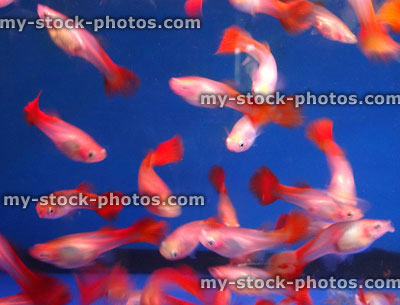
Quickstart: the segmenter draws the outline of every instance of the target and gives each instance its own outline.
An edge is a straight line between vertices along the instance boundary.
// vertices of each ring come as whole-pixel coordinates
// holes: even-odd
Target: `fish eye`
[[[374,228],[378,230],[379,229],[382,227],[381,224],[378,223],[374,225]]]
[[[178,256],[178,252],[176,250],[171,252],[171,256],[172,258],[176,258]]]
[[[211,247],[215,244],[215,242],[213,239],[209,239],[207,242],[208,246],[212,246]]]
[[[348,217],[353,217],[354,215],[355,214],[351,211],[350,210],[347,214]]]
[[[245,142],[244,141],[240,141],[239,144],[240,148],[243,148],[245,144]]]
[[[90,159],[94,157],[95,154],[93,152],[89,152],[88,154],[88,158],[90,158]]]
[[[50,207],[48,211],[50,215],[51,214],[54,212],[54,208],[52,207]]]

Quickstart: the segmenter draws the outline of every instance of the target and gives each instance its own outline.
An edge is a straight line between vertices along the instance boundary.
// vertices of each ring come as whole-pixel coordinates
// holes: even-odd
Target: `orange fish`
[[[68,28],[64,27],[60,29],[53,27],[47,29],[51,38],[55,44],[69,55],[81,57],[94,65],[103,75],[106,94],[110,96],[118,94],[128,97],[135,94],[140,84],[140,79],[135,73],[123,67],[116,65],[102,48],[94,36],[84,29],[80,28]],[[37,10],[39,17],[43,19],[49,18],[52,20],[60,19],[66,21],[68,17],[46,6],[39,4]]]
[[[25,118],[28,124],[34,125],[50,138],[59,150],[66,156],[75,161],[89,163],[99,162],[105,159],[107,155],[106,150],[97,143],[93,138],[83,131],[76,127],[54,116],[49,115],[41,111],[39,107],[39,98],[42,92],[40,92],[36,99],[28,104],[24,109]]]
[[[63,268],[76,268],[89,265],[103,253],[126,244],[140,242],[145,242],[158,245],[164,237],[166,229],[166,223],[162,221],[156,221],[151,218],[143,218],[133,223],[130,227],[123,229],[118,229],[110,227],[106,227],[96,232],[74,234],[61,237],[43,244],[37,244],[28,251],[33,257],[41,261]]]
[[[169,140],[162,143],[154,150],[150,150],[141,164],[138,175],[138,184],[139,194],[142,196],[156,196],[160,199],[161,203],[147,206],[147,209],[154,214],[163,217],[178,217],[181,213],[181,207],[176,204],[169,204],[168,201],[171,195],[171,191],[164,181],[158,176],[154,170],[153,166],[162,166],[167,164],[179,162],[183,157],[184,148],[180,136],[177,135]]]
[[[31,304],[38,305],[62,305],[66,304],[70,301],[71,297],[68,287],[57,279],[53,277],[34,272],[28,269],[17,255],[15,251],[4,237],[0,234],[0,269],[4,271],[14,278],[21,288],[23,295],[31,300]]]
[[[46,197],[46,200],[37,203],[36,208],[37,213],[40,218],[57,219],[65,216],[77,210],[84,209],[94,210],[95,212],[105,219],[110,221],[116,219],[124,206],[119,202],[112,202],[116,199],[118,200],[125,195],[118,192],[110,192],[100,195],[93,194],[92,186],[87,183],[81,183],[76,189],[70,190],[64,190],[55,192]],[[60,204],[60,198],[67,200],[67,204]],[[50,203],[50,198],[56,202]],[[78,201],[82,198],[81,202]]]

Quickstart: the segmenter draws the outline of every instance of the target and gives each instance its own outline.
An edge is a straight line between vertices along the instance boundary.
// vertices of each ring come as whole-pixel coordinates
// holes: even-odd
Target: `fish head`
[[[338,219],[336,220],[344,221],[348,221],[357,220],[361,219],[364,215],[363,211],[356,206],[350,205],[344,205],[340,207],[338,213]]]
[[[213,251],[216,251],[223,246],[224,242],[224,238],[223,233],[216,229],[208,228],[210,229],[202,229],[199,238],[200,243],[205,247]]]
[[[52,248],[52,247],[46,244],[37,244],[30,248],[29,250],[29,254],[36,259],[43,262],[50,263],[54,262],[55,261],[57,257],[56,253]]]
[[[376,220],[366,219],[364,220],[363,221],[363,232],[368,239],[372,241],[374,241],[378,239],[388,232],[392,233],[396,231],[395,230],[391,222],[392,221],[380,220]]]
[[[79,151],[80,157],[81,157],[83,162],[90,163],[94,163],[103,161],[107,156],[107,154],[106,149],[103,148],[97,145],[91,145],[91,146],[87,148],[83,148]]]
[[[172,91],[176,94],[180,96],[187,102],[195,106],[201,106],[200,103],[201,86],[200,86],[199,82],[195,81],[192,77],[181,77],[177,78],[171,78],[169,82],[169,85]]]
[[[165,258],[169,260],[177,260],[182,259],[186,257],[192,253],[196,246],[197,246],[198,242],[190,243],[185,239],[178,238],[180,237],[178,236],[171,236],[163,241],[160,246],[159,250],[161,255]]]
[[[254,127],[250,119],[246,115],[237,122],[230,133],[226,139],[226,146],[230,151],[240,153],[238,152],[243,152],[248,150],[253,144],[257,136],[257,131]]]

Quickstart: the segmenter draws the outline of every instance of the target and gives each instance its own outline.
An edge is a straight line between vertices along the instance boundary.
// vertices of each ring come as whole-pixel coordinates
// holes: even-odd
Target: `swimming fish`
[[[159,244],[164,236],[166,229],[166,223],[162,221],[156,221],[151,218],[142,218],[135,222],[129,227],[125,229],[117,229],[110,227],[103,228],[96,232],[84,233],[80,233],[64,236],[45,243],[34,245],[29,251],[30,255],[38,260],[63,268],[76,268],[89,265],[103,253],[126,244],[138,242],[147,242],[155,245]]]
[[[106,150],[97,143],[93,138],[83,131],[76,127],[54,116],[49,115],[41,111],[39,107],[39,98],[42,92],[40,92],[36,99],[28,104],[24,109],[25,118],[29,125],[34,125],[50,138],[59,150],[67,157],[75,161],[89,163],[99,162],[104,160],[107,155]]]
[[[309,218],[300,212],[294,212],[289,214],[283,227],[272,231],[266,232],[259,230],[243,228],[227,227],[210,227],[202,229],[199,239],[203,246],[216,253],[222,256],[230,258],[239,258],[249,254],[263,250],[267,250],[275,248],[285,244],[293,244],[304,238],[308,231]]]
[[[373,5],[371,0],[348,0],[356,14],[361,26],[361,29],[358,36],[359,45],[362,51],[367,57],[385,60],[390,60],[398,58],[400,50],[400,45],[391,38],[388,33],[383,24],[378,21]]]
[[[84,29],[75,25],[73,28],[70,26],[58,29],[53,26],[47,28],[50,37],[56,45],[69,55],[81,57],[95,66],[102,74],[104,78],[104,85],[107,96],[112,96],[117,94],[121,94],[127,98],[135,94],[140,84],[140,79],[135,73],[114,63],[100,45],[94,36]],[[53,21],[57,19],[68,20],[68,17],[44,5],[38,4],[37,11],[40,18],[46,20],[46,18]]]
[[[317,259],[328,254],[333,254],[346,255],[360,252],[369,247],[375,241],[388,232],[394,232],[395,230],[390,221],[367,219],[362,219],[353,221],[334,223],[319,233],[319,234],[297,250],[279,253],[271,257],[268,262],[268,269],[271,273],[287,278],[295,278],[301,275],[305,266]]]
[[[357,38],[343,21],[327,9],[320,5],[314,4],[312,11],[312,15],[314,20],[313,25],[321,34],[324,37],[331,40],[349,44],[353,44],[357,43]]]
[[[216,54],[236,54],[240,52],[245,53],[255,59],[258,64],[258,68],[251,73],[252,85],[252,92],[255,94],[261,94],[266,95],[274,93],[275,91],[278,75],[276,61],[270,50],[269,46],[265,43],[261,43],[252,38],[250,34],[237,26],[232,26],[225,30],[225,31],[219,47]]]
[[[184,149],[181,137],[177,135],[170,139],[158,145],[158,147],[154,150],[150,150],[140,165],[138,176],[138,185],[139,195],[144,196],[150,196],[152,197],[157,196],[161,200],[161,204],[151,204],[146,207],[152,213],[158,216],[165,217],[178,217],[181,213],[181,208],[177,203],[168,202],[171,195],[171,191],[164,181],[158,176],[154,170],[154,166],[160,166],[181,161],[183,157]]]
[[[312,12],[313,3],[305,0],[282,1],[278,0],[268,0],[264,1],[254,0],[229,0],[232,6],[241,11],[247,13],[254,15],[258,13],[266,14],[279,19],[280,22],[286,31],[292,34],[297,34],[303,32],[311,27],[310,15]]]
[[[9,243],[1,234],[0,236],[0,269],[9,274],[18,284],[21,288],[23,296],[29,298],[34,305],[63,305],[68,303],[71,299],[71,295],[68,287],[56,278],[32,271],[23,263]]]
[[[199,244],[200,243],[199,239],[201,232],[201,230],[210,226],[221,226],[212,218],[205,220],[200,220],[186,223],[179,227],[167,236],[161,243],[160,248],[160,252],[163,257],[169,260],[178,260],[186,257],[192,254]]]
[[[49,194],[44,200],[37,203],[36,208],[37,213],[40,218],[55,219],[61,218],[77,210],[84,209],[94,210],[95,212],[105,219],[110,221],[116,219],[124,206],[118,200],[125,195],[118,192],[110,192],[100,195],[94,194],[91,186],[87,183],[81,183],[76,189],[59,191]],[[67,202],[65,204],[61,202]]]
[[[231,227],[238,227],[240,226],[237,218],[236,211],[228,195],[226,186],[225,185],[225,173],[221,166],[216,165],[211,168],[209,175],[209,179],[215,188],[219,195],[218,206],[218,218],[221,223],[226,226]]]

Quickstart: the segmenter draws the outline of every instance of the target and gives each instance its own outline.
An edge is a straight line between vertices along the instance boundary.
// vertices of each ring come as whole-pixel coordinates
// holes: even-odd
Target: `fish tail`
[[[377,18],[378,22],[382,24],[389,25],[394,32],[396,33],[400,33],[400,0],[387,0],[381,7],[378,12],[377,14]]]
[[[297,243],[308,235],[308,229],[310,222],[310,218],[303,213],[299,212],[294,212],[285,216],[285,222],[282,228],[280,229],[286,237],[285,243],[290,244]]]
[[[93,303],[104,296],[106,294],[105,281],[106,279],[100,281],[95,284],[97,285],[91,285],[85,282],[81,277],[76,274],[75,273],[75,277],[80,297],[80,304],[83,305],[89,305]]]
[[[177,135],[172,138],[160,144],[159,145],[156,150],[152,153],[151,160],[152,165],[157,166],[167,165],[166,164],[179,162],[183,157],[184,150],[182,141],[181,136]]]
[[[157,221],[150,217],[146,217],[140,219],[132,224],[130,227],[124,230],[123,235],[126,235],[128,239],[127,243],[140,242],[144,242],[153,244],[158,245],[162,241],[165,236],[167,228],[167,223],[164,221]]]
[[[305,0],[297,0],[287,3],[287,7],[281,15],[279,19],[282,25],[286,31],[292,34],[298,34],[306,30],[311,27],[312,23],[312,18],[310,18],[312,14],[313,4],[312,2]]]
[[[116,220],[114,219],[118,218],[119,214],[123,208],[123,206],[119,199],[125,196],[123,195],[125,194],[118,192],[108,192],[103,194],[102,193],[101,197],[106,200],[106,205],[105,205],[100,208],[98,204],[96,210],[96,213],[106,220],[111,221]],[[114,203],[112,198],[118,198],[118,202]]]
[[[296,107],[296,105],[294,102],[294,97],[290,96],[285,98],[284,103],[273,106],[275,110],[271,112],[271,116],[270,120],[281,126],[288,128],[292,128],[300,126],[303,122],[302,112],[300,107]]]
[[[209,173],[209,179],[212,184],[215,188],[218,193],[225,193],[227,192],[225,184],[225,173],[222,167],[218,165],[216,165],[212,167]]]
[[[237,26],[232,26],[225,30],[224,35],[222,39],[216,54],[230,54],[238,52],[242,52],[249,53],[249,45],[254,41],[248,33]]]
[[[120,66],[115,66],[115,73],[113,73],[112,77],[104,77],[104,82],[106,95],[109,97],[119,94],[122,94],[126,99],[134,95],[138,89],[140,85],[140,78],[133,72],[125,68]]]
[[[390,37],[383,25],[375,21],[365,24],[361,24],[361,29],[359,33],[359,42],[361,49],[365,55],[369,58],[375,59],[379,59],[384,61],[388,61],[399,57],[400,49],[400,45]]]
[[[303,272],[305,265],[299,261],[297,251],[287,251],[285,252],[277,253],[271,257],[268,261],[268,265],[267,270],[275,276],[279,276],[286,279],[291,279],[298,278]]]
[[[333,124],[332,120],[323,118],[315,121],[311,123],[307,126],[306,132],[306,136],[323,152],[329,154],[341,155],[344,153],[334,140],[333,133]]]
[[[185,11],[187,16],[191,18],[193,18],[198,17],[202,15],[202,6],[203,0],[187,0],[185,3]]]
[[[268,205],[272,203],[279,198],[279,191],[280,185],[279,181],[269,168],[263,166],[258,169],[254,174],[250,180],[249,186],[250,190],[259,200],[261,205]]]
[[[34,125],[37,120],[38,117],[41,113],[41,111],[39,107],[39,98],[42,92],[43,91],[40,91],[37,97],[32,101],[27,104],[24,109],[24,115],[25,119],[29,125]]]

